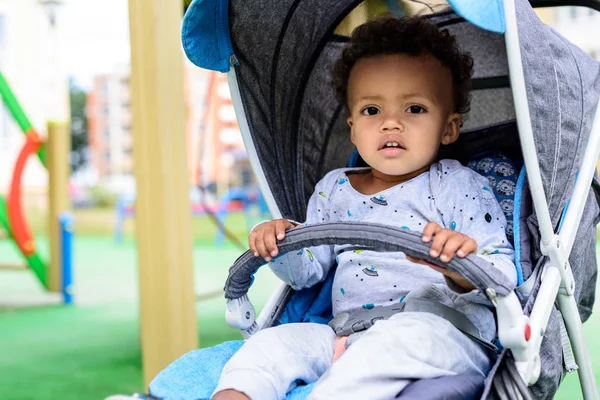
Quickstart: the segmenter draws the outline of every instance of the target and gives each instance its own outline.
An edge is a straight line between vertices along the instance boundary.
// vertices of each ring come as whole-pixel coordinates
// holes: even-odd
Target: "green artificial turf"
[[[132,392],[141,390],[141,362],[137,328],[137,318],[135,305],[115,305],[107,307],[64,307],[56,306],[18,311],[3,315],[0,319],[0,329],[2,333],[2,356],[0,360],[0,385],[3,399],[100,399],[116,391]]]
[[[110,394],[144,392],[141,365],[135,246],[131,241],[117,246],[110,237],[78,237],[75,247],[76,269],[76,306],[61,306],[57,296],[45,293],[30,272],[0,271],[0,399],[35,400],[102,399]],[[228,268],[239,254],[239,250],[228,244],[222,248],[207,245],[194,247],[195,288],[197,293],[212,292],[222,287]],[[199,342],[202,347],[240,338],[239,333],[226,325],[224,318],[224,298],[218,297],[197,303]],[[267,270],[261,271],[250,294],[257,307],[262,306],[277,283],[275,278]],[[0,258],[5,262],[18,262],[18,256],[7,241],[0,241]],[[43,240],[37,240],[42,249],[48,244]]]

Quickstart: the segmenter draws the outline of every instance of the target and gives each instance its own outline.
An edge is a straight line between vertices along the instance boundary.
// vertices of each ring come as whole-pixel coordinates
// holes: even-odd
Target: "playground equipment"
[[[220,226],[224,226],[228,213],[232,211],[231,207],[235,202],[242,204],[245,215],[247,231],[248,233],[258,220],[270,219],[270,214],[261,192],[258,188],[246,189],[248,188],[230,188],[219,198],[219,206],[215,215]],[[223,229],[218,229],[215,235],[215,244],[219,246],[223,244],[224,239],[226,235]],[[255,216],[252,213],[252,205],[256,210]]]
[[[214,241],[217,246],[222,245],[227,235],[222,228],[225,225],[228,214],[234,212],[243,212],[245,216],[247,229],[249,231],[254,224],[260,220],[268,218],[269,212],[261,192],[256,188],[230,188],[221,196],[216,204],[211,204],[207,202],[202,202],[192,203],[191,207],[192,211],[192,216],[203,216],[208,215],[214,217],[217,223],[217,231],[215,235]],[[124,223],[127,218],[131,218],[135,216],[135,196],[131,195],[120,195],[115,206],[115,214],[114,239],[115,243],[120,244],[123,242],[123,237]]]
[[[71,304],[73,300],[72,283],[73,253],[72,248],[73,234],[72,230],[73,218],[68,212],[68,197],[66,187],[68,176],[67,153],[68,155],[68,131],[65,125],[50,123],[48,127],[48,143],[44,142],[27,117],[3,75],[0,72],[0,94],[4,103],[26,138],[15,163],[8,194],[6,198],[0,195],[0,224],[14,242],[29,268],[33,271],[43,287],[49,291],[62,293],[64,304]],[[22,175],[28,159],[36,153],[43,166],[49,170],[50,175],[49,186],[51,262],[47,263],[43,261],[37,250],[35,240],[23,212],[21,190]],[[20,266],[0,266],[0,269],[25,269]]]
[[[196,296],[194,290],[189,183],[186,160],[186,137],[181,133],[185,132],[185,108],[183,88],[183,61],[179,33],[182,16],[181,3],[170,0],[129,0],[129,19],[131,44],[132,122],[134,153],[134,169],[136,177],[136,237],[140,285],[140,334],[143,354],[142,361],[145,384],[174,359],[198,346],[196,307]]]

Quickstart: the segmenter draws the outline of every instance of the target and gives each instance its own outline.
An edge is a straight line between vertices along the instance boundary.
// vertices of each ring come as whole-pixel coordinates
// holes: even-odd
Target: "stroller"
[[[506,229],[515,246],[518,287],[508,286],[502,277],[478,265],[477,258],[453,259],[446,267],[463,275],[485,294],[495,306],[498,325],[498,351],[493,369],[487,379],[460,375],[414,382],[400,393],[400,399],[541,399],[552,398],[566,371],[578,370],[585,399],[598,399],[598,391],[582,331],[582,321],[589,319],[594,301],[597,271],[595,249],[600,194],[594,172],[600,149],[600,65],[539,20],[531,6],[579,4],[600,10],[599,1],[521,0],[449,1],[450,8],[425,17],[454,34],[461,48],[471,53],[474,60],[473,101],[458,141],[440,150],[440,158],[455,158],[488,177],[509,222]],[[273,216],[303,220],[307,202],[316,182],[333,168],[361,165],[349,139],[342,106],[336,102],[330,83],[330,69],[349,39],[333,32],[360,0],[194,0],[186,13],[182,28],[183,46],[190,60],[200,67],[227,72],[234,105],[251,163]],[[311,321],[327,323],[331,317],[331,276],[316,287],[296,292],[282,284],[257,318],[247,295],[254,273],[265,261],[246,251],[231,268],[225,288],[228,322],[248,337],[260,329],[282,323]],[[400,251],[433,262],[418,233],[385,226],[358,223],[313,225],[291,230],[279,245],[280,253],[323,244],[350,244],[383,251]],[[241,340],[187,353],[156,376],[149,388],[152,398],[177,399],[208,399],[227,360],[241,345]],[[311,391],[311,384],[298,386],[287,395],[289,399],[302,399]]]

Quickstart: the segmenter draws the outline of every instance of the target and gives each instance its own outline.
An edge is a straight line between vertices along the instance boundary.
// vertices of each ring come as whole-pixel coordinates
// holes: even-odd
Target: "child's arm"
[[[507,277],[507,281],[517,283],[517,275],[514,263],[514,251],[506,235],[505,229],[507,222],[501,207],[493,193],[494,188],[490,186],[487,179],[454,161],[450,160],[441,160],[439,169],[431,174],[431,186],[435,204],[441,216],[440,232],[433,235],[439,229],[433,226],[431,231],[427,231],[427,237],[439,236],[438,243],[434,238],[432,244],[442,243],[441,247],[434,249],[439,251],[449,245],[449,252],[461,257],[458,252],[461,248],[456,246],[453,242],[463,240],[469,243],[468,250],[489,262]],[[458,291],[465,288],[459,277],[448,282],[451,288]]]
[[[298,226],[287,219],[279,219],[259,224],[251,232],[249,238],[249,245],[252,252],[263,257],[268,262],[271,269],[279,278],[296,290],[312,286],[325,279],[327,275],[335,263],[335,256],[333,252],[333,246],[318,246],[291,252],[280,256],[276,241],[285,239],[285,232]],[[310,224],[328,222],[330,206],[329,196],[337,180],[337,174],[333,171],[316,184],[315,191],[308,202],[306,224]]]

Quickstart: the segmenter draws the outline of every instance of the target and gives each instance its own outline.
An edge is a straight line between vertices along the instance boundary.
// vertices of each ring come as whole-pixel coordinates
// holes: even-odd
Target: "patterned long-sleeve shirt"
[[[476,240],[478,246],[477,255],[490,262],[505,275],[507,280],[516,284],[516,270],[514,264],[514,251],[505,234],[506,219],[485,178],[453,160],[441,160],[421,175],[373,195],[364,195],[355,190],[349,182],[348,174],[368,172],[368,169],[347,168],[331,171],[317,185],[308,205],[306,224],[330,222],[358,221],[383,224],[421,232],[430,221],[462,233]],[[278,257],[269,264],[276,275],[295,289],[309,287],[323,280],[332,268],[336,268],[332,293],[333,315],[381,305],[387,305],[412,297],[427,298],[449,306],[465,314],[479,330],[484,338],[491,340],[495,334],[495,323],[484,296],[478,289],[467,293],[458,293],[449,288],[443,275],[424,265],[412,263],[400,252],[378,252],[345,245],[312,247]]]

